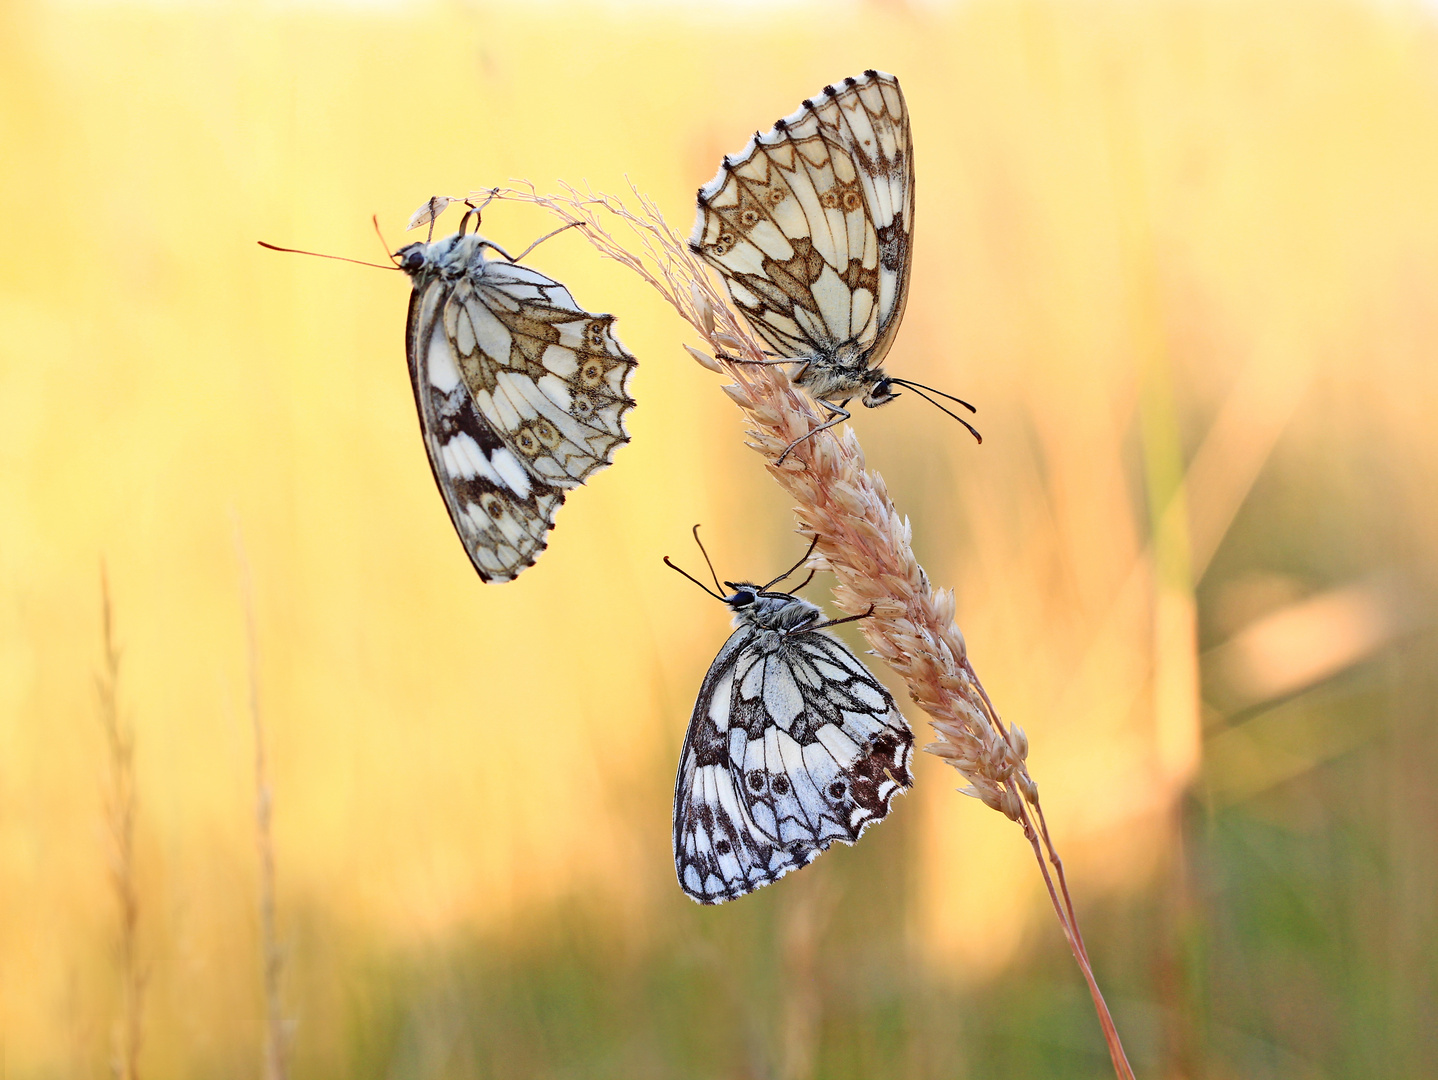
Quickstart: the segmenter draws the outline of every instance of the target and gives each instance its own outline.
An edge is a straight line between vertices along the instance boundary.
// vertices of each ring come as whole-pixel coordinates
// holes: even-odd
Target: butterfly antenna
[[[977,407],[965,400],[925,385],[910,381],[891,377],[886,377],[889,382],[917,390],[926,391],[962,405],[972,413],[977,413]]]
[[[692,533],[710,571],[716,587],[722,593],[723,587],[720,583],[711,561],[703,544],[699,537],[699,523],[693,526]]]
[[[399,265],[393,254],[392,250],[389,246],[386,239],[383,234],[378,222],[377,214],[372,215],[372,224],[377,236],[380,241],[388,259],[397,267]]]
[[[275,245],[262,241],[257,241],[259,246],[276,252],[300,254],[346,262],[388,270],[397,270],[398,266],[393,264],[387,265],[378,264],[356,259],[298,249],[294,249]]]
[[[901,383],[897,380],[889,380],[913,390],[924,399],[962,424],[975,438],[978,443],[982,444],[982,436],[974,426],[961,416],[955,413],[924,393],[927,387],[921,388],[916,384],[905,382]],[[960,403],[967,405],[966,401]],[[967,406],[973,410],[972,405]],[[941,395],[947,397],[950,395]]]
[[[809,573],[804,580],[800,584],[789,590],[789,595],[795,595],[808,585],[816,574],[817,570],[811,569]]]
[[[672,562],[668,556],[663,557],[664,564],[679,573],[697,585],[707,593],[722,601],[724,600],[723,595],[715,592],[702,582],[697,579]]]
[[[794,573],[807,561],[817,545],[818,539],[817,533],[813,538],[804,556],[789,569],[762,587],[760,591],[765,591]]]

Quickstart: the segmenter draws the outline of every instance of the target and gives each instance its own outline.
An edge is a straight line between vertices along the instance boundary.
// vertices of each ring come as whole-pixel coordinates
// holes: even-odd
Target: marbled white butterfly
[[[969,423],[927,396],[925,390],[974,410],[968,402],[885,373],[880,365],[892,344],[905,307],[910,272],[914,203],[914,171],[909,119],[897,78],[869,69],[825,90],[763,135],[757,131],[738,158],[725,157],[718,174],[698,191],[698,215],[689,246],[722,274],[731,297],[778,362],[799,362],[795,380],[831,412],[831,419],[785,449],[779,461],[803,438],[850,418],[844,405],[857,395],[866,407],[878,407],[899,396],[893,386],[909,387],[978,434]]]
[[[484,581],[509,581],[536,560],[567,492],[610,463],[614,448],[629,440],[623,416],[635,404],[627,389],[636,362],[612,333],[613,317],[580,309],[565,286],[517,261],[499,246],[465,229],[479,209],[469,208],[455,236],[401,247],[393,257],[413,282],[406,335],[408,363],[424,441],[434,478],[475,569]],[[436,198],[417,214],[411,227],[431,220],[444,203]],[[486,247],[503,259],[486,259]]]
[[[789,592],[772,591],[773,586],[797,570],[804,561],[766,585],[715,581],[717,592],[689,577],[732,609],[736,629],[715,658],[702,684],[684,741],[676,782],[673,813],[673,848],[677,877],[682,890],[700,904],[716,904],[744,895],[810,863],[835,840],[852,845],[867,827],[887,816],[894,795],[912,786],[913,734],[891,695],[846,646],[823,630],[852,619],[825,621],[821,609]]]

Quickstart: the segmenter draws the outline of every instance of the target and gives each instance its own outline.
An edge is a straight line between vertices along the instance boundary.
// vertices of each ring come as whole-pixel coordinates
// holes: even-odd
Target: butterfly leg
[[[776,466],[782,463],[795,446],[819,433],[851,418],[851,414],[848,410],[826,401],[819,402],[831,411],[832,415],[830,419],[789,444],[774,462]]]
[[[873,613],[875,609],[875,605],[871,604],[866,612],[862,614],[834,620],[827,621],[816,625],[806,627],[805,632],[824,629],[839,625],[864,619],[870,617]]]
[[[501,251],[505,258],[512,263],[517,263],[532,251],[540,244],[558,234],[570,228],[583,225],[583,222],[575,221],[562,226],[535,240],[517,256],[512,257]],[[496,251],[502,250],[495,246]]]
[[[763,360],[728,355],[721,350],[716,350],[715,355],[717,359],[734,364],[744,364],[762,366],[777,366],[796,362],[794,358],[786,357],[772,357],[772,354],[765,354],[771,357]],[[792,374],[790,378],[797,378],[801,370]]]

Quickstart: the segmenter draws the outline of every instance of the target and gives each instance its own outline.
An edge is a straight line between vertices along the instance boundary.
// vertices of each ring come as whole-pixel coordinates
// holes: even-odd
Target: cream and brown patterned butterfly
[[[844,405],[855,396],[871,409],[896,398],[895,386],[910,388],[965,425],[981,441],[972,425],[928,396],[932,393],[976,411],[968,402],[886,373],[880,365],[893,342],[907,300],[914,212],[914,169],[908,113],[897,78],[872,69],[828,87],[766,133],[756,133],[738,157],[725,157],[718,174],[698,191],[698,215],[689,246],[722,274],[732,300],[772,351],[773,363],[799,363],[794,380],[831,413],[829,420],[785,449],[779,461],[799,442],[850,417]]]
[[[681,751],[673,806],[673,852],[679,885],[699,904],[716,904],[744,895],[810,863],[835,842],[853,844],[868,827],[887,817],[894,796],[910,789],[914,736],[891,695],[844,644],[823,630],[864,616],[826,621],[819,607],[795,595],[808,580],[786,593],[773,587],[796,571],[810,555],[814,545],[793,569],[764,585],[717,581],[713,590],[665,560],[732,610],[735,629],[716,657],[701,686]]]
[[[408,363],[423,436],[434,478],[475,569],[484,581],[510,581],[539,557],[566,493],[609,464],[615,448],[629,440],[623,417],[635,405],[627,386],[637,362],[613,336],[613,316],[582,310],[563,284],[518,263],[535,245],[513,258],[498,245],[466,230],[472,216],[477,229],[480,208],[469,206],[454,236],[400,248],[393,257],[413,282],[406,335]],[[432,222],[447,200],[433,199],[413,217],[410,228]],[[501,258],[487,258],[486,248]]]
[[[477,230],[482,206],[468,206],[456,235],[401,247],[391,258],[413,281],[405,341],[409,370],[428,461],[452,522],[480,578],[488,583],[512,580],[542,553],[564,494],[610,463],[615,448],[629,440],[623,417],[635,405],[627,386],[637,362],[613,336],[613,316],[582,310],[562,284],[519,263],[546,235],[515,257],[467,228],[472,218]],[[414,214],[409,228],[431,225],[453,198],[433,197]],[[260,242],[270,250],[304,253]]]

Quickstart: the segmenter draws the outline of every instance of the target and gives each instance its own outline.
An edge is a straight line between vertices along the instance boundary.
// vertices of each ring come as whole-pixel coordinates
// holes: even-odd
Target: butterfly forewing
[[[397,253],[414,282],[407,337],[410,370],[429,462],[453,523],[477,571],[485,581],[508,581],[532,563],[542,550],[565,492],[610,463],[613,450],[628,439],[623,416],[634,405],[626,386],[636,363],[612,335],[612,317],[583,311],[564,286],[530,268],[483,256],[484,242],[475,236],[456,235],[434,243],[411,245]]]
[[[892,342],[906,300],[913,215],[914,170],[908,117],[898,82],[892,75],[871,70],[829,88],[764,134],[756,134],[737,158],[727,158],[717,175],[699,191],[699,212],[690,246],[719,270],[734,301],[777,357],[810,360],[815,367],[838,366],[861,372],[878,365]]]
[[[674,851],[679,884],[690,897],[701,903],[719,903],[754,890],[813,860],[835,841],[853,844],[868,826],[886,817],[893,796],[909,787],[913,736],[892,697],[845,645],[822,630],[811,629],[821,615],[816,607],[788,594],[763,594],[754,608],[735,608],[738,627],[713,663],[700,690],[681,754],[674,804]]]

